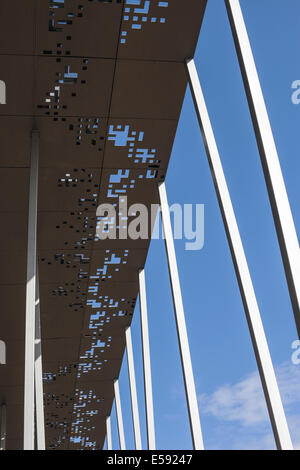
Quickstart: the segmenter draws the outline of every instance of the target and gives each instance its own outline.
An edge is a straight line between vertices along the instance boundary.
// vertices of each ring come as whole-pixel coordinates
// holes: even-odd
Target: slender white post
[[[300,338],[300,256],[299,243],[285,184],[265,102],[258,75],[240,4],[238,0],[227,0],[226,5],[245,87],[249,106],[255,131],[270,202],[272,210],[282,257],[298,333]]]
[[[281,449],[292,449],[292,444],[283,407],[265,334],[246,258],[232,204],[216,142],[196,69],[194,61],[187,61],[187,68],[191,89],[198,118],[215,187],[231,253],[237,277],[256,358],[270,417],[277,446]]]
[[[204,447],[200,422],[197,398],[191,359],[183,304],[175,250],[172,231],[169,209],[165,185],[164,183],[159,183],[159,192],[162,220],[165,237],[165,241],[172,292],[178,337],[185,387],[187,404],[188,408],[191,432],[194,449],[203,451]]]
[[[43,391],[42,361],[42,349],[41,336],[40,313],[39,283],[38,268],[37,270],[36,295],[35,328],[35,392],[36,414],[37,445],[37,450],[45,450],[45,433],[44,414]]]
[[[130,325],[126,330],[125,334],[126,338],[127,360],[128,364],[128,368],[130,387],[131,399],[132,411],[132,415],[134,428],[135,446],[136,450],[142,450],[141,434],[140,429],[139,413],[137,395],[135,374],[134,361],[132,342],[131,331]]]
[[[0,450],[6,450],[6,404],[2,404],[1,409],[1,426],[0,445]]]
[[[37,241],[37,215],[38,193],[38,167],[39,145],[39,131],[33,131],[31,138],[31,155],[30,178],[29,200],[28,219],[28,236],[27,259],[27,275],[26,298],[26,314],[25,337],[25,369],[24,392],[24,450],[34,450],[34,409],[35,397],[34,380],[35,358],[35,313],[36,291]]]
[[[112,450],[112,443],[111,426],[111,421],[110,416],[107,416],[106,419],[106,430],[107,446],[107,450]]]
[[[117,378],[114,382],[114,390],[115,398],[116,410],[117,418],[118,430],[120,446],[120,450],[126,450],[125,438],[124,431],[122,413],[121,403],[120,399],[119,384]]]
[[[150,347],[149,342],[148,316],[147,311],[146,289],[145,282],[145,276],[144,269],[139,270],[139,291],[140,307],[141,329],[142,340],[143,356],[144,383],[145,393],[146,420],[147,424],[147,434],[148,450],[156,450],[155,435],[154,413],[153,408],[152,378],[151,373]]]
[[[6,345],[4,341],[2,340],[0,340],[0,365],[5,365],[6,363]]]

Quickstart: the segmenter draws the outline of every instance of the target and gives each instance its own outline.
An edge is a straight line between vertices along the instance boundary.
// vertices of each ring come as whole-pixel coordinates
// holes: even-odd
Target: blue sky
[[[176,250],[199,404],[205,447],[209,449],[263,449],[275,447],[263,397],[242,304],[217,201],[189,90],[185,100],[166,181],[169,203],[192,203],[205,204],[205,245],[201,251],[186,251],[184,241],[176,241]],[[291,363],[291,345],[297,336],[280,254],[256,143],[230,29],[223,0],[209,0],[195,59],[224,168],[252,277],[294,444],[300,448],[300,367]],[[299,148],[300,105],[293,105],[291,85],[294,80],[300,80],[300,0],[240,0],[264,93],[298,234],[300,225],[299,190],[300,169]],[[164,244],[162,240],[152,240],[146,267],[146,272],[157,449],[191,449],[191,442]],[[139,312],[137,304],[132,325],[132,329],[143,444],[146,449],[146,436]],[[120,388],[127,448],[134,448],[126,354],[120,376]],[[113,448],[119,448],[114,407],[112,414]]]

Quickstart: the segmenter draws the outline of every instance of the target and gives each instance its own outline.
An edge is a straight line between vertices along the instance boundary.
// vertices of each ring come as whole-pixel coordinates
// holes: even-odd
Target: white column
[[[147,424],[147,434],[148,450],[156,450],[155,435],[154,413],[153,408],[152,378],[151,373],[150,347],[149,342],[148,316],[147,311],[146,289],[145,282],[145,276],[144,269],[139,271],[139,293],[140,307],[141,329],[142,340],[143,356],[144,383],[145,395],[146,420]]]
[[[42,362],[42,350],[41,335],[40,312],[39,282],[38,270],[37,268],[37,272],[36,295],[35,328],[35,392],[36,414],[37,447],[38,450],[45,450],[45,434],[44,413],[43,390]]]
[[[0,450],[6,450],[6,404],[2,404],[1,409],[1,426],[0,445]]]
[[[39,132],[33,130],[31,140],[31,153],[30,176],[28,219],[28,236],[27,259],[27,274],[26,297],[26,313],[25,336],[25,368],[24,391],[24,450],[34,450],[34,405],[35,399],[34,380],[35,358],[35,313],[36,291],[37,242],[37,215],[38,193],[38,167],[39,145]]]
[[[142,450],[141,436],[140,429],[139,413],[137,395],[135,374],[134,361],[133,350],[132,343],[131,330],[130,326],[126,328],[125,337],[126,335],[126,347],[127,353],[128,371],[129,377],[131,398],[132,412],[133,424],[134,428],[135,446],[135,450]]]
[[[292,449],[292,444],[273,366],[252,282],[246,258],[232,204],[216,142],[196,69],[194,61],[187,61],[187,69],[189,77],[191,90],[202,134],[220,208],[234,265],[251,337],[265,396],[277,446],[281,449]]]
[[[111,421],[110,416],[107,416],[106,419],[106,432],[107,446],[107,450],[112,450],[112,443],[111,426]]]
[[[194,449],[203,451],[204,447],[200,422],[197,398],[191,359],[183,304],[175,250],[172,231],[169,208],[167,198],[165,183],[159,183],[159,192],[162,220],[165,237],[165,241],[172,292],[179,345],[181,358],[182,368],[185,386],[186,397],[189,415],[190,425],[193,444]]]
[[[300,338],[300,256],[299,243],[292,213],[282,172],[269,118],[254,59],[243,16],[238,0],[227,0],[226,5],[240,65],[252,118],[268,192],[282,257],[297,328]]]
[[[125,438],[124,431],[122,413],[121,403],[120,399],[119,384],[117,378],[114,382],[114,390],[115,398],[116,410],[117,418],[118,430],[120,446],[120,450],[126,450]]]

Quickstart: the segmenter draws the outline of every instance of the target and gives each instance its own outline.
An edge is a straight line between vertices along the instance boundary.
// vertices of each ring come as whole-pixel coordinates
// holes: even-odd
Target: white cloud
[[[214,417],[218,421],[217,428],[223,432],[217,432],[219,445],[226,448],[253,449],[261,448],[265,449],[275,447],[270,426],[268,414],[260,380],[257,372],[253,372],[237,383],[223,385],[211,394],[204,394],[199,397],[201,413]],[[283,363],[276,368],[277,378],[291,434],[296,448],[300,448],[300,368],[290,363]]]
[[[200,398],[201,407],[204,412],[226,421],[239,421],[243,426],[247,426],[267,421],[268,417],[258,376],[256,373],[253,373],[244,380],[234,385],[227,384],[220,387],[211,395],[202,395]]]

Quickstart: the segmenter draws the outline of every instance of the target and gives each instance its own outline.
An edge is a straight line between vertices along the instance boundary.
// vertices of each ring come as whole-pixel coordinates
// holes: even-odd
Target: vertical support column
[[[185,388],[193,446],[197,450],[203,450],[204,447],[200,422],[196,391],[193,372],[186,326],[184,310],[182,298],[175,251],[169,209],[165,185],[165,183],[159,183],[159,192],[162,220],[165,237],[165,241],[168,263],[174,306],[177,330]]]
[[[38,167],[39,145],[39,131],[32,131],[31,142],[30,186],[29,193],[28,224],[27,270],[26,301],[25,347],[25,369],[24,392],[24,450],[34,450],[34,405],[35,399],[34,380],[35,358],[35,313],[36,291],[37,241],[37,215],[38,193]]]
[[[2,340],[0,340],[0,365],[5,365],[6,363],[6,345],[4,341]]]
[[[122,413],[120,397],[119,386],[119,384],[117,378],[114,382],[114,390],[115,398],[116,410],[117,418],[118,430],[120,446],[120,450],[126,450],[125,439],[123,423]]]
[[[6,450],[6,404],[2,404],[1,409],[1,426],[0,445],[0,450]]]
[[[156,450],[155,435],[154,413],[153,408],[153,399],[152,386],[151,369],[149,335],[148,323],[147,304],[146,295],[145,276],[144,269],[139,270],[139,292],[140,306],[141,326],[143,357],[144,383],[145,393],[146,420],[147,424],[147,434],[148,450]]]
[[[125,332],[128,367],[131,397],[132,413],[133,422],[135,442],[135,446],[136,450],[142,450],[140,427],[139,415],[137,395],[136,384],[134,362],[132,342],[131,331],[130,325]]]
[[[196,69],[194,61],[187,61],[187,69],[196,112],[205,145],[208,160],[214,184],[233,261],[247,320],[259,371],[276,442],[279,449],[292,449],[292,444],[281,399],[275,374],[254,290],[246,258],[232,204],[216,142]]]
[[[36,286],[36,300],[35,323],[35,392],[36,414],[37,445],[37,450],[45,450],[45,434],[44,413],[43,390],[42,362],[42,350],[41,335],[40,312],[39,283],[38,269],[37,267]]]
[[[226,5],[242,74],[257,141],[274,220],[286,276],[298,333],[300,338],[300,254],[298,238],[293,218],[277,151],[262,91],[252,51],[240,5],[238,0],[226,0]]]
[[[111,426],[111,420],[110,416],[107,416],[106,419],[106,432],[107,446],[107,450],[112,450],[112,443]]]

